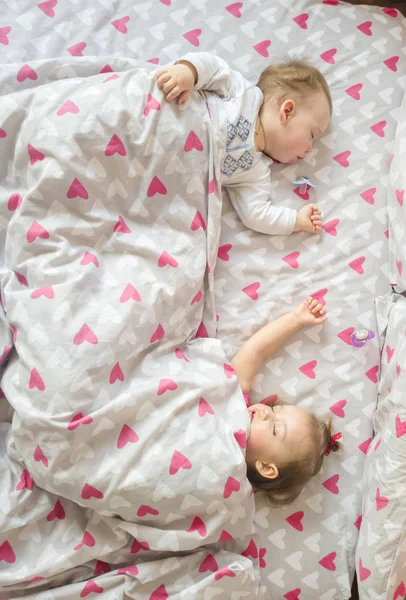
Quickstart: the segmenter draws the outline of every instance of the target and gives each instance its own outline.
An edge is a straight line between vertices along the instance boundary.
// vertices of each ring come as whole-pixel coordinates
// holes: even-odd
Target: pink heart
[[[174,475],[181,469],[187,470],[192,468],[192,464],[183,454],[176,450],[175,450],[172,456],[170,465],[169,470],[170,475]]]
[[[98,344],[98,339],[91,329],[85,323],[77,333],[74,338],[73,343],[76,345],[80,345],[85,342],[87,342],[94,345]]]
[[[320,290],[312,294],[311,293],[312,297],[324,306],[326,305],[325,296],[328,292],[328,288],[324,288]]]
[[[108,77],[104,80],[103,79],[103,83],[107,83],[107,82],[115,80],[121,77],[117,74],[112,74],[112,75]]]
[[[167,592],[164,584],[162,584],[152,593],[149,599],[150,600],[168,600],[169,596]],[[165,4],[167,0],[161,0],[161,2]]]
[[[139,571],[137,566],[135,565],[130,565],[132,566],[123,567],[118,569],[117,573],[120,574],[124,574],[128,573],[134,576],[137,576]],[[95,575],[97,574],[95,569]]]
[[[376,365],[367,371],[365,374],[373,383],[377,383],[378,379],[377,378],[377,374],[379,370],[379,365]]]
[[[165,332],[161,324],[159,323],[155,331],[152,336],[151,335],[150,342],[151,344],[161,340],[165,335]]]
[[[86,47],[86,43],[85,42],[81,42],[74,45],[67,49],[68,52],[73,56],[83,56],[83,51]]]
[[[396,189],[395,194],[396,194],[396,198],[398,202],[401,207],[403,206],[405,192],[404,188],[403,190]]]
[[[339,489],[337,484],[339,480],[339,475],[337,474],[324,481],[322,484],[325,488],[334,494],[338,494],[339,493]]]
[[[232,244],[226,244],[222,246],[221,245],[218,249],[218,253],[217,254],[218,258],[226,262],[229,261],[229,257],[228,253],[232,248]]]
[[[334,561],[337,555],[334,551],[324,557],[319,561],[319,564],[328,570],[333,571],[337,570]]]
[[[337,335],[340,339],[348,345],[352,345],[351,342],[351,336],[354,332],[356,330],[352,327],[351,327],[344,330],[338,334]]]
[[[265,40],[261,42],[254,45],[253,48],[262,56],[268,59],[269,55],[268,49],[271,44],[271,40]]]
[[[97,257],[93,254],[89,252],[86,251],[85,254],[80,263],[83,266],[85,266],[91,263],[93,263],[98,269],[99,267],[99,263]]]
[[[369,204],[373,205],[375,201],[374,196],[374,195],[376,192],[376,188],[369,188],[369,189],[361,193],[360,196]]]
[[[124,220],[122,216],[120,214],[118,221],[114,226],[113,231],[116,233],[122,233],[126,234],[131,233],[131,230],[127,225]]]
[[[205,232],[206,230],[206,225],[204,220],[200,212],[198,211],[197,211],[195,216],[194,217],[191,225],[191,229],[192,231],[196,231],[197,229],[202,228]]]
[[[396,418],[395,422],[396,430],[396,436],[397,438],[401,437],[406,434],[406,421],[402,421],[400,415],[397,415]]]
[[[195,339],[198,338],[209,338],[207,330],[203,322],[201,322],[197,330],[195,337]]]
[[[344,418],[345,416],[344,408],[346,405],[347,401],[345,400],[340,400],[334,404],[329,408],[331,412],[333,412],[336,416],[340,418]]]
[[[371,574],[371,571],[365,567],[363,566],[361,558],[359,560],[359,571],[358,569],[360,581],[362,582],[368,578]]]
[[[299,511],[297,512],[292,514],[286,518],[286,521],[294,528],[299,531],[303,531],[304,526],[303,528],[302,520],[304,516],[304,512],[303,511]]]
[[[391,71],[396,72],[397,72],[397,64],[399,60],[399,56],[393,56],[383,61],[384,63]]]
[[[382,8],[382,9],[384,13],[393,18],[395,18],[397,17],[399,13],[398,12],[395,8],[386,7]],[[397,599],[392,599],[395,600]]]
[[[117,380],[124,381],[124,375],[120,366],[119,362],[117,362],[114,366],[110,373],[109,382],[110,384],[114,384]]]
[[[189,360],[180,348],[176,348],[175,352],[175,356],[180,360],[182,359],[186,361],[186,362],[190,362],[190,358]]]
[[[146,104],[144,110],[144,116],[148,116],[150,110],[156,110],[156,111],[160,110],[161,106],[159,102],[149,93],[148,92]]]
[[[377,488],[376,493],[376,510],[379,511],[383,509],[388,505],[389,501],[390,500],[386,497],[381,495],[380,492],[379,488]]]
[[[5,130],[1,128],[0,129],[0,139],[2,139],[8,136],[7,135],[7,134]]]
[[[193,30],[192,30],[184,34],[183,37],[194,46],[197,47],[200,45],[199,37],[202,32],[202,30],[198,28]]]
[[[359,515],[359,516],[354,523],[354,525],[358,530],[359,531],[361,527],[362,521],[362,515]]]
[[[65,102],[64,102],[62,106],[58,109],[57,113],[57,116],[62,116],[68,113],[74,114],[78,114],[80,111],[77,105],[73,102],[69,100]]]
[[[229,364],[224,364],[223,367],[225,375],[227,378],[228,379],[233,378],[231,377],[236,376],[236,372],[233,367]]]
[[[90,594],[92,593],[96,593],[101,594],[105,589],[101,587],[96,584],[94,580],[90,580],[88,581],[87,581],[81,592],[80,597],[82,598],[86,597]]]
[[[121,18],[113,21],[110,23],[121,33],[126,34],[128,30],[127,29],[126,25],[128,22],[130,18],[129,16],[125,16]]]
[[[46,468],[47,466],[48,468],[48,460],[44,453],[39,445],[37,445],[34,451],[34,460],[37,462],[42,462]]]
[[[216,188],[214,179],[209,182],[209,185],[208,190],[209,194],[215,194],[216,192]]]
[[[191,130],[188,135],[188,136],[184,145],[184,151],[189,153],[192,149],[196,149],[200,153],[203,149],[203,145],[201,141],[197,135],[193,130]]]
[[[300,252],[293,252],[281,259],[293,268],[296,269],[299,267],[298,261],[299,255],[300,257]]]
[[[386,344],[387,361],[389,364],[393,356],[395,349],[390,347],[387,345]]]
[[[297,588],[293,590],[288,592],[284,595],[284,598],[287,600],[300,600],[301,589],[299,588]]]
[[[111,156],[117,153],[122,156],[126,156],[126,150],[124,145],[119,137],[115,134],[111,137],[111,138],[106,147],[105,151],[105,155],[107,156]]]
[[[131,299],[137,302],[141,302],[141,298],[140,295],[136,289],[132,284],[127,284],[127,285],[124,290],[120,297],[120,301],[121,303],[125,303]]]
[[[345,151],[334,157],[333,158],[334,160],[342,166],[346,168],[349,166],[349,162],[348,159],[351,154],[351,152],[349,151]]]
[[[236,2],[225,7],[225,8],[229,13],[238,18],[242,17],[241,16],[241,10],[240,10],[243,6],[243,2]]]
[[[92,547],[96,544],[95,540],[91,534],[85,530],[82,540],[81,544],[80,544],[74,548],[75,551],[80,550],[83,546]]]
[[[22,489],[27,489],[31,491],[33,488],[33,481],[27,469],[24,469],[21,475],[20,481],[16,488],[17,491],[24,490]]]
[[[33,291],[31,295],[32,299],[37,299],[42,296],[44,296],[49,299],[53,299],[54,297],[54,291],[52,287],[53,286],[44,286],[46,287],[39,288]]]
[[[136,443],[139,441],[139,437],[133,429],[126,424],[124,424],[119,435],[117,443],[117,448],[120,449],[124,448],[128,443]]]
[[[187,532],[192,533],[196,531],[201,537],[205,537],[207,532],[206,527],[204,523],[200,517],[196,516],[193,520],[193,521],[189,529],[186,530]]]
[[[53,10],[57,4],[57,0],[47,0],[37,5],[48,17],[53,18],[55,15],[55,11]]]
[[[9,354],[10,353],[12,348],[11,347],[6,345],[4,348],[3,352],[0,358],[0,364],[2,364]]]
[[[348,263],[351,268],[359,274],[363,274],[364,272],[363,266],[362,266],[365,261],[365,257],[362,256]]]
[[[215,414],[213,409],[209,403],[202,397],[201,397],[199,401],[198,412],[199,417],[202,417],[206,415],[206,414],[210,414],[214,415]]]
[[[375,124],[370,127],[372,131],[378,135],[380,137],[384,137],[385,135],[384,129],[387,123],[388,122],[384,120]]]
[[[227,499],[228,498],[230,497],[233,492],[238,492],[240,489],[240,483],[236,479],[232,477],[228,477],[228,478],[225,485],[223,493],[223,498]]]
[[[31,166],[32,165],[36,164],[36,162],[44,160],[45,156],[45,155],[30,144],[28,144],[27,147],[28,152],[30,161]]]
[[[371,444],[372,440],[372,438],[369,438],[357,446],[360,450],[362,452],[366,455]]]
[[[24,64],[19,70],[17,74],[17,80],[18,82],[22,82],[26,80],[27,78],[31,80],[37,80],[38,76],[37,74],[28,64]]]
[[[363,85],[364,84],[360,83],[352,86],[345,90],[346,93],[354,99],[356,100],[360,100],[360,93],[359,93],[363,86]]]
[[[216,572],[218,570],[218,566],[217,562],[213,556],[212,554],[208,554],[208,555],[202,562],[200,566],[198,571],[199,573],[203,573],[208,571],[212,572]]]
[[[400,377],[401,369],[400,364],[398,363],[396,363],[396,371],[398,379]]]
[[[308,28],[307,21],[309,16],[307,13],[303,13],[293,18],[293,22],[294,20],[302,29],[307,30]]]
[[[313,360],[301,366],[299,369],[303,374],[312,379],[316,379],[316,374],[314,370],[317,365],[317,360]]]
[[[14,211],[19,208],[22,202],[22,198],[20,194],[18,193],[14,193],[12,194],[11,194],[8,200],[8,210],[10,211]]]
[[[171,379],[161,379],[159,383],[158,388],[157,395],[159,396],[170,390],[170,391],[174,391],[178,388],[177,384]]]
[[[12,547],[8,541],[6,540],[0,547],[0,561],[4,561],[10,564],[14,563],[16,561],[16,557]]]
[[[339,224],[340,220],[338,219],[333,219],[333,220],[326,223],[322,226],[323,230],[333,236],[337,236],[337,232],[336,227]]]
[[[358,29],[366,35],[368,36],[372,36],[372,32],[371,27],[372,25],[372,21],[366,21],[357,26]]]
[[[402,261],[396,259],[396,264],[400,277],[402,274],[403,266]]]
[[[164,251],[158,260],[158,267],[170,266],[176,268],[178,267],[178,263],[168,252]]]
[[[85,483],[82,489],[81,497],[86,500],[88,500],[92,498],[103,499],[104,495],[101,491],[94,487],[89,484]]]
[[[226,576],[232,578],[236,576],[236,575],[232,570],[227,567],[225,567],[217,571],[214,577],[217,582],[219,580]]]
[[[60,520],[64,520],[66,516],[65,513],[64,509],[60,501],[61,500],[57,500],[55,505],[53,509],[48,513],[47,517],[47,521],[51,522],[55,520],[56,519]]]
[[[243,292],[253,300],[257,300],[259,296],[258,295],[257,291],[261,285],[260,282],[255,282],[251,284],[242,289]]]
[[[31,371],[29,383],[29,389],[37,388],[40,392],[45,390],[45,386],[44,382],[41,377],[36,368],[33,368]]]
[[[152,506],[142,504],[139,508],[137,512],[138,517],[143,517],[149,514],[152,515],[158,515],[159,511],[151,507]]]
[[[147,197],[152,197],[156,194],[166,195],[167,193],[167,189],[160,179],[158,177],[154,176],[148,188],[147,193]]]
[[[152,58],[145,61],[153,64],[159,64],[159,58]]]
[[[383,438],[379,437],[376,444],[375,443],[374,451],[376,451],[379,447],[381,443],[382,439]]]
[[[322,59],[323,60],[329,64],[335,64],[335,61],[334,56],[336,55],[337,51],[337,49],[333,48],[321,54],[320,56]]]
[[[308,192],[306,191],[305,193],[300,192],[301,187],[297,187],[292,191],[299,197],[304,200],[309,200],[310,196]],[[306,188],[308,191],[309,187],[310,186],[306,186]]]
[[[79,426],[80,425],[85,425],[90,424],[94,421],[93,420],[91,416],[84,416],[82,412],[79,412],[73,416],[67,427],[68,430],[71,431],[76,430]]]
[[[241,556],[250,557],[254,559],[258,558],[259,552],[254,540],[251,539],[246,549],[242,552],[241,551]]]
[[[199,290],[192,300],[191,302],[191,306],[192,305],[199,302],[201,299],[203,295],[201,290]]]
[[[246,448],[246,434],[244,430],[241,429],[233,433],[234,437],[241,448],[244,449]]]
[[[234,539],[232,535],[225,530],[222,530],[218,542],[233,540]]]
[[[134,554],[138,552],[142,549],[146,550],[150,550],[150,547],[146,541],[142,542],[139,542],[139,541],[135,539],[132,545],[130,552],[132,554]]]
[[[0,28],[0,43],[4,45],[8,45],[9,43],[8,35],[10,32],[12,28],[8,26]]]
[[[79,197],[83,199],[88,199],[88,194],[85,188],[79,180],[75,178],[72,182],[67,192],[67,198],[72,199]]]

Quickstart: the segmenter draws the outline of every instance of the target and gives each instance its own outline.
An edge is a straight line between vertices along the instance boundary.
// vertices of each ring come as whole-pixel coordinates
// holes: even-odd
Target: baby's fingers
[[[316,324],[321,324],[325,322],[328,318],[327,314],[326,316],[325,314],[324,316],[316,318],[314,322]]]
[[[169,81],[171,77],[170,73],[166,70],[159,72],[156,76],[157,86],[159,90],[161,90],[164,83],[165,83]]]
[[[312,307],[311,311],[312,311],[313,315],[314,314],[320,313],[320,315],[322,314],[323,306],[321,303],[319,303],[315,300],[316,305]]]

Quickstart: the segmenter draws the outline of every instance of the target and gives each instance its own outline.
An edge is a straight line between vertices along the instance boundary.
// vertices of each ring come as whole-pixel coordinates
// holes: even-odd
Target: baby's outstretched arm
[[[260,365],[276,351],[284,341],[304,326],[315,325],[323,323],[327,319],[326,310],[321,303],[309,296],[296,308],[290,312],[269,323],[258,331],[244,343],[231,362],[237,374],[243,392],[249,392],[251,388],[252,382],[258,372]]]

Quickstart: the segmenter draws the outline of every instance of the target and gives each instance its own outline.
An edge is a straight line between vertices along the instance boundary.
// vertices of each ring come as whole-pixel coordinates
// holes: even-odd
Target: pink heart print
[[[398,272],[400,276],[402,275],[403,267],[402,261],[396,259],[396,264],[398,271]]]
[[[12,28],[8,26],[0,28],[0,44],[7,45],[9,44],[8,34],[11,32]]]
[[[82,542],[77,546],[73,549],[76,551],[80,550],[81,548],[85,546],[89,547],[93,547],[96,543],[94,538],[89,532],[85,531],[83,535]]]
[[[90,343],[90,344],[94,345],[98,344],[98,338],[87,324],[84,324],[75,335],[73,342],[76,345],[80,345],[86,342]]]
[[[300,252],[295,251],[297,252],[293,252],[286,256],[281,259],[293,268],[296,269],[299,267],[298,259],[300,255]]]
[[[11,194],[8,200],[8,210],[12,212],[13,211],[17,210],[20,206],[22,202],[22,198],[20,194],[18,193],[15,193]]]
[[[124,375],[119,363],[120,362],[117,362],[112,369],[110,374],[109,381],[110,384],[114,384],[117,380],[122,381],[124,381]]]
[[[304,516],[304,512],[303,511],[299,511],[297,512],[292,514],[286,518],[286,521],[294,528],[298,531],[303,531],[304,526],[303,528],[302,520]]]
[[[271,40],[265,40],[263,41],[258,43],[253,46],[254,50],[259,53],[259,54],[265,58],[269,58],[269,54],[268,49],[271,44]]]
[[[241,551],[241,556],[250,557],[254,559],[258,558],[259,552],[258,554],[258,549],[254,541],[255,540],[251,540],[248,545],[246,549],[242,552]]]
[[[218,541],[220,542],[225,541],[232,540],[234,539],[232,535],[227,532],[226,530],[222,530]]]
[[[228,379],[233,378],[231,377],[236,376],[236,372],[233,367],[229,364],[224,364],[223,367],[225,375],[227,378]]]
[[[45,389],[45,384],[36,368],[32,368],[29,381],[29,389],[33,389],[36,388],[40,391],[44,391]]]
[[[83,267],[91,263],[95,265],[97,269],[98,267],[99,269],[99,263],[97,257],[93,254],[89,252],[86,251],[80,263]]]
[[[322,289],[317,291],[311,294],[312,297],[324,306],[326,305],[325,295],[328,293],[328,288],[324,288]]]
[[[205,230],[206,232],[206,224],[200,212],[198,211],[197,210],[196,214],[193,219],[191,226],[191,230],[194,231],[199,230],[197,229],[202,228],[204,232]]]
[[[226,576],[231,578],[236,576],[236,575],[232,570],[227,567],[225,567],[216,572],[214,579],[217,581],[221,579]]]
[[[337,49],[334,48],[324,52],[319,56],[323,59],[321,60],[323,60],[329,64],[335,64],[335,60],[334,58],[337,52]]]
[[[331,571],[335,571],[336,570],[336,566],[334,562],[337,556],[336,552],[332,552],[327,555],[320,560],[319,563],[322,566],[326,569]]]
[[[189,360],[180,348],[176,348],[175,353],[176,358],[177,358],[180,360],[185,360],[186,362],[190,362],[190,358]]]
[[[303,13],[293,18],[293,21],[297,23],[302,29],[307,30],[308,28],[307,21],[309,16],[307,13]]]
[[[167,189],[160,179],[158,177],[154,176],[148,188],[147,193],[147,197],[152,197],[156,194],[160,194],[163,195],[167,194]]]
[[[6,131],[4,129],[0,128],[0,139],[3,139],[8,136],[7,135]]]
[[[339,475],[337,474],[336,474],[324,481],[322,485],[333,494],[338,494],[339,492],[338,483],[339,479]]]
[[[313,360],[299,367],[299,370],[305,375],[311,379],[315,379],[316,378],[316,374],[314,370],[315,369],[317,365],[317,360]]]
[[[176,450],[175,450],[172,456],[171,463],[170,461],[169,471],[170,475],[174,475],[181,469],[188,470],[192,468],[192,464],[183,454]]]
[[[236,432],[233,433],[234,437],[241,448],[244,449],[246,448],[246,440],[247,440],[245,431],[241,429]]]
[[[87,199],[89,198],[87,190],[79,180],[75,178],[72,182],[67,192],[67,198],[69,199],[73,199],[77,197],[79,197],[83,199]]]
[[[359,531],[361,527],[362,521],[362,515],[359,515],[357,519],[355,520],[354,525],[358,530]]]
[[[124,145],[120,138],[115,134],[114,134],[109,141],[106,147],[105,151],[105,155],[107,156],[111,156],[115,154],[116,153],[122,156],[126,156],[126,150]]]
[[[198,28],[185,33],[183,36],[186,40],[194,46],[197,47],[200,45],[199,36],[201,35],[202,31],[202,30]]]
[[[35,462],[42,462],[45,467],[48,467],[48,460],[44,453],[39,445],[37,445],[35,449],[33,454]]]
[[[260,286],[260,282],[255,282],[251,284],[242,289],[243,292],[253,300],[257,300],[259,296],[258,295],[258,290]]]
[[[131,229],[129,228],[121,215],[120,214],[118,221],[114,226],[113,231],[116,233],[122,233],[127,234],[131,233]]]
[[[55,8],[58,2],[58,0],[47,0],[37,5],[48,17],[53,18],[55,15],[54,7]]]
[[[50,236],[47,230],[38,223],[34,221],[32,225],[30,227],[27,232],[27,239],[28,243],[32,243],[38,238],[44,239],[48,239]]]
[[[217,253],[218,258],[226,262],[230,259],[228,252],[232,249],[232,244],[226,244],[224,245],[219,247],[218,250],[218,255]]]
[[[396,198],[400,206],[403,207],[405,191],[403,188],[402,190],[398,189],[397,188],[395,192]]]
[[[130,549],[131,554],[135,554],[141,550],[142,549],[146,550],[150,550],[150,548],[147,542],[145,541],[141,542],[136,539],[135,539],[131,547],[131,551]]]
[[[141,302],[141,297],[139,293],[135,287],[131,284],[127,284],[127,285],[124,290],[120,297],[120,301],[121,303],[125,303],[129,301],[131,299],[137,302]]]
[[[395,349],[396,348],[392,348],[387,345],[386,346],[387,361],[389,364],[393,356]]]
[[[117,448],[120,449],[124,448],[128,443],[136,443],[139,441],[139,437],[133,429],[126,424],[124,424],[119,435],[117,443]]]
[[[52,287],[53,286],[44,286],[44,287],[36,289],[31,293],[31,297],[34,299],[38,299],[42,296],[46,297],[48,299],[53,299],[54,297],[54,291]]]
[[[34,69],[30,66],[28,64],[24,64],[19,70],[17,74],[17,81],[21,83],[27,79],[29,79],[34,81],[38,79],[38,76]]]
[[[290,591],[285,594],[284,597],[287,600],[300,600],[301,589],[300,588],[296,588],[296,589]]]
[[[151,595],[148,600],[168,600],[169,596],[167,592],[164,584],[161,584]]]
[[[340,221],[339,219],[334,219],[324,224],[322,227],[324,231],[332,236],[337,236],[337,230],[336,228]]]
[[[208,571],[212,572],[216,572],[218,569],[218,564],[212,554],[208,554],[206,558],[202,561],[198,570],[199,573],[203,573]]]
[[[384,129],[387,123],[387,121],[383,120],[371,126],[370,129],[377,135],[382,138],[386,136],[385,135]]]
[[[93,593],[99,594],[103,592],[104,588],[100,587],[94,580],[90,580],[88,581],[87,581],[81,592],[80,597],[84,598]]]
[[[361,582],[365,580],[371,575],[371,571],[365,567],[363,566],[361,558],[359,560],[359,572],[360,580]]]
[[[16,557],[13,549],[9,542],[6,540],[0,547],[0,562],[3,561],[10,564],[14,563],[16,561]]]
[[[81,42],[74,45],[67,49],[68,52],[73,56],[83,56],[83,51],[86,47],[88,45],[84,42]]]
[[[396,72],[397,72],[397,64],[399,60],[399,56],[393,56],[389,58],[383,61],[383,62],[391,71]]]
[[[165,333],[164,329],[160,323],[159,323],[156,329],[150,339],[150,342],[151,344],[161,340],[165,335]]]
[[[215,415],[213,414],[215,414],[213,409],[209,403],[202,397],[201,397],[199,401],[198,412],[199,417],[203,417],[207,414]]]
[[[184,150],[185,152],[189,152],[194,149],[195,149],[199,152],[203,151],[203,145],[200,139],[197,135],[193,130],[191,130],[188,135],[186,141],[184,145]]]
[[[229,13],[238,18],[241,18],[241,8],[243,7],[243,3],[241,2],[236,2],[225,7],[225,8]]]
[[[209,338],[207,330],[203,322],[201,322],[196,333],[195,338]]]
[[[171,379],[163,379],[159,382],[157,394],[159,396],[167,392],[168,391],[173,391],[177,389],[178,387],[176,383]]]
[[[352,345],[351,342],[351,337],[355,330],[353,327],[350,327],[337,334],[337,338],[338,337],[344,342],[348,345]]]
[[[135,565],[130,565],[132,566],[123,567],[117,570],[118,575],[119,574],[124,574],[128,573],[134,576],[137,576],[139,571],[138,572],[138,567]],[[107,566],[108,568],[102,573],[107,572],[111,570],[108,564]],[[98,573],[96,567],[94,573],[96,575],[100,574],[100,570]]]
[[[80,111],[77,105],[73,102],[69,100],[64,102],[57,112],[57,116],[63,116],[68,113],[74,114],[78,114]]]
[[[363,84],[362,83],[358,83],[346,89],[345,92],[354,99],[356,100],[360,100],[360,92],[363,86]]]
[[[33,481],[27,469],[24,469],[21,475],[19,484],[16,486],[16,490],[19,491],[24,489],[33,490],[33,485],[34,487]]]
[[[158,267],[162,268],[166,266],[170,266],[174,268],[178,268],[178,263],[167,251],[163,251],[161,255],[158,260]]]
[[[259,556],[260,562],[260,568],[266,568],[267,564],[264,558],[266,554],[267,550],[266,548],[260,548]]]
[[[125,16],[121,18],[113,21],[111,23],[117,30],[118,31],[123,34],[126,34],[128,31],[126,26],[130,18],[129,16]]]
[[[369,204],[372,205],[375,203],[374,194],[376,193],[377,189],[375,188],[368,188],[370,189],[366,190],[359,195]]]
[[[366,21],[357,26],[358,29],[363,33],[368,36],[372,36],[372,31],[371,29],[372,25],[372,21]]]
[[[223,493],[223,497],[226,499],[230,497],[234,492],[238,492],[240,489],[240,483],[234,478],[230,476],[227,480],[224,489]]]
[[[369,438],[357,446],[360,450],[362,452],[366,455],[370,446],[371,446],[372,438]]]
[[[205,537],[207,532],[205,524],[201,518],[197,516],[193,519],[193,520],[191,525],[189,529],[185,530],[189,533],[192,533],[197,532],[202,538]]]
[[[82,412],[79,412],[73,416],[67,427],[68,430],[71,431],[76,430],[81,424],[84,425],[90,424],[94,421],[93,420],[91,416],[84,416]]]
[[[94,498],[98,499],[102,499],[104,498],[104,494],[99,490],[93,486],[89,484],[85,483],[82,489],[81,495],[82,499],[88,500]]]
[[[367,371],[365,374],[373,383],[377,383],[378,381],[377,374],[379,370],[379,365],[376,365]]]
[[[349,265],[353,270],[359,274],[363,274],[364,272],[363,265],[365,261],[365,257],[362,256],[348,263]]]
[[[336,416],[340,418],[344,418],[345,416],[344,408],[346,404],[346,400],[340,400],[333,405],[329,408],[331,412],[333,412]]]
[[[382,10],[384,13],[393,18],[395,18],[397,17],[399,13],[398,12],[395,8],[385,7],[383,7]],[[395,598],[394,600],[396,600]]]
[[[191,302],[191,306],[192,305],[199,302],[202,299],[203,295],[201,290],[199,290],[192,300]]]
[[[47,521],[53,522],[56,519],[60,520],[64,520],[66,516],[62,505],[60,501],[61,500],[57,500],[55,505],[53,509],[48,513],[47,517]]]
[[[395,422],[396,432],[396,436],[397,438],[401,437],[406,434],[406,421],[402,421],[400,415],[397,415],[396,418]]]
[[[350,151],[346,151],[339,154],[332,158],[336,161],[336,162],[345,168],[349,168],[349,160],[348,160],[351,154],[351,152]]]
[[[144,110],[144,116],[148,116],[149,112],[152,110],[156,110],[156,111],[160,110],[161,106],[159,102],[149,93],[148,92],[146,104]]]
[[[383,509],[387,506],[389,502],[388,498],[380,494],[380,492],[379,488],[377,488],[376,493],[376,510],[379,511]]]
[[[30,144],[28,144],[27,147],[28,152],[30,161],[30,165],[34,165],[37,162],[41,161],[45,159],[45,155]]]

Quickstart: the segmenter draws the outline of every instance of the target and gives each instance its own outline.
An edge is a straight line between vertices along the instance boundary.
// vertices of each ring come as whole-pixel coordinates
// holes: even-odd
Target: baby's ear
[[[282,104],[280,108],[280,116],[282,124],[286,124],[288,120],[292,117],[295,111],[295,101],[291,99],[286,99]]]
[[[275,464],[271,463],[270,464],[263,461],[257,460],[255,464],[255,466],[258,472],[264,477],[270,479],[275,479],[278,477],[279,473],[278,469]]]

